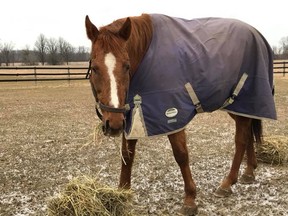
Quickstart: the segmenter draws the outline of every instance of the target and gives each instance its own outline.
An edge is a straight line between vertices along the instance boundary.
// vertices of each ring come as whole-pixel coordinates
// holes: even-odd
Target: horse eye
[[[125,63],[123,66],[124,70],[129,71],[130,69],[130,64],[129,63]]]
[[[94,66],[93,65],[92,70],[94,73],[98,73],[99,72],[99,68],[96,66]]]

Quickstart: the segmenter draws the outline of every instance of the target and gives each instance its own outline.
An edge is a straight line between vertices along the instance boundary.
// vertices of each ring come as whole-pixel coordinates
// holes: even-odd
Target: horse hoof
[[[216,197],[225,198],[223,197],[228,197],[233,193],[231,189],[232,188],[223,189],[225,188],[218,187],[214,194]]]
[[[181,215],[188,216],[193,216],[197,215],[198,211],[198,207],[195,205],[196,206],[192,206],[184,205],[181,209],[180,211]]]
[[[240,182],[244,184],[252,184],[255,180],[255,176],[253,175],[251,175],[243,174],[240,179]]]

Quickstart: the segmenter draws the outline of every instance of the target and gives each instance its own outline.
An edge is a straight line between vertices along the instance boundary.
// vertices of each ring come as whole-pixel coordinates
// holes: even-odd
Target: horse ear
[[[87,14],[86,16],[85,23],[87,36],[92,42],[96,40],[98,36],[99,32],[97,28],[90,20]]]
[[[131,32],[131,21],[129,17],[128,17],[121,28],[118,33],[120,37],[121,37],[125,40],[128,40],[129,37]]]

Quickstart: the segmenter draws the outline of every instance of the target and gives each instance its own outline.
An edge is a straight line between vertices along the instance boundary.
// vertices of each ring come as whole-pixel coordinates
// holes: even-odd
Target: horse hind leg
[[[240,182],[246,184],[250,184],[254,182],[255,180],[254,170],[257,168],[257,161],[255,152],[254,147],[254,142],[252,137],[251,142],[247,145],[246,149],[247,161],[247,165],[245,170],[243,174],[240,179]],[[262,124],[261,120],[252,119],[252,130],[251,132],[253,137],[253,134],[254,135],[256,140],[256,144],[261,144],[262,140]]]
[[[239,180],[240,182],[245,184],[249,184],[253,183],[255,179],[254,170],[256,169],[257,165],[256,156],[255,154],[253,140],[252,143],[249,143],[246,148],[247,161],[247,165],[244,172]]]
[[[174,134],[168,135],[169,140],[171,144],[174,156],[176,161],[180,168],[184,182],[185,197],[184,198],[184,204],[181,210],[182,215],[193,215],[197,214],[197,205],[195,204],[196,192],[196,186],[192,178],[191,171],[189,165],[189,157],[186,142],[186,135],[184,130],[181,131]]]
[[[216,190],[215,195],[219,197],[226,197],[232,194],[231,186],[237,182],[238,178],[239,169],[242,162],[245,151],[247,151],[247,167],[245,171],[244,175],[250,176],[254,176],[255,158],[255,152],[253,155],[251,151],[254,151],[253,142],[252,123],[252,119],[231,114],[229,115],[234,119],[236,124],[235,145],[235,151],[234,156],[230,170],[229,174],[227,175],[221,183],[218,189]]]

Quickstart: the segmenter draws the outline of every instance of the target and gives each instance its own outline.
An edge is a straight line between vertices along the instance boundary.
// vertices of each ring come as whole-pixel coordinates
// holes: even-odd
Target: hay
[[[103,135],[102,128],[102,124],[101,122],[97,122],[99,123],[93,127],[93,131],[90,135],[89,133],[89,138],[87,138],[88,142],[83,145],[82,145],[81,149],[85,147],[92,145],[90,144],[95,144],[96,146],[100,146],[106,141],[108,140],[103,139],[106,137],[104,136]]]
[[[74,216],[88,216],[92,215],[99,216],[132,216],[132,206],[131,202],[132,196],[132,192],[129,190],[122,190],[114,189],[104,185],[100,184],[93,178],[83,176],[72,179],[66,186],[63,192],[61,192],[58,196],[53,198],[49,201],[47,206],[48,212],[48,216],[61,216],[65,215]]]
[[[121,146],[122,140],[122,136],[116,137],[108,137],[103,135],[102,127],[102,123],[100,123],[95,127],[94,132],[93,139],[94,143],[98,143],[98,146],[100,143],[100,145],[104,144],[105,141],[106,143],[110,142],[112,139],[114,143],[116,148],[117,148],[120,153],[121,158],[124,164],[126,165],[126,162],[122,154],[122,150]],[[120,146],[119,144],[120,142]]]
[[[288,164],[288,137],[284,136],[269,136],[265,137],[262,145],[257,146],[257,157],[259,161],[266,163],[279,165],[282,164]]]

